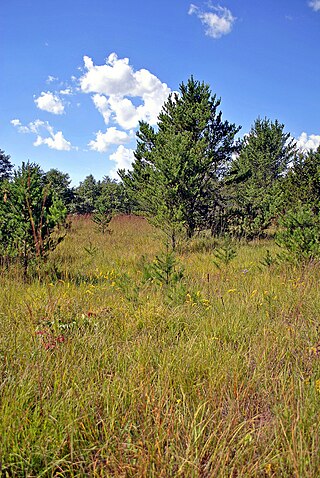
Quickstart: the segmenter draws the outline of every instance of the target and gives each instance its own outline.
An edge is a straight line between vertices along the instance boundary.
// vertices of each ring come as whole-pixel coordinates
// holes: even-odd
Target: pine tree
[[[240,154],[232,163],[227,181],[233,190],[233,210],[229,219],[232,232],[250,238],[261,235],[275,217],[277,209],[282,200],[281,195],[281,183],[291,161],[296,153],[295,144],[289,133],[284,133],[284,125],[277,121],[273,122],[267,118],[263,119],[258,118],[252,127],[249,135],[245,137]]]
[[[99,181],[96,181],[92,174],[90,174],[85,178],[75,190],[75,195],[73,207],[74,207],[76,213],[83,214],[90,214],[95,210],[96,202],[100,195],[101,191],[101,186]]]
[[[11,171],[13,167],[10,160],[11,159],[9,155],[6,155],[4,151],[0,149],[0,182],[4,180],[9,179],[11,175]]]
[[[314,213],[319,214],[320,212],[320,147],[316,150],[298,154],[294,159],[292,167],[289,171],[282,185],[283,194],[284,198],[283,203],[283,210],[293,209],[300,204],[307,205]]]
[[[67,208],[68,208],[74,197],[74,193],[73,188],[70,187],[71,180],[70,179],[69,174],[61,172],[57,169],[52,168],[47,172],[45,174],[45,181],[49,186],[51,191],[55,193],[56,197],[60,199]]]
[[[45,181],[45,175],[37,164],[23,163],[21,167],[15,172],[13,180],[7,184],[7,190],[0,207],[0,254],[2,258],[18,257],[22,259],[26,276],[28,265],[31,259],[43,259],[49,251],[54,249],[65,236],[64,228],[67,211],[61,200],[54,195]],[[62,227],[57,230],[58,225]]]
[[[159,115],[157,131],[145,122],[140,122],[140,128],[137,134],[138,140],[132,172],[119,171],[120,175],[129,194],[138,204],[139,208],[151,221],[164,229],[171,238],[174,248],[177,234],[183,228],[188,238],[192,237],[196,229],[206,227],[209,209],[212,205],[215,186],[224,173],[225,166],[236,148],[234,138],[239,129],[235,125],[222,120],[222,113],[218,110],[221,100],[213,96],[208,85],[195,80],[191,77],[186,84],[180,84],[180,94],[176,93],[170,96]]]

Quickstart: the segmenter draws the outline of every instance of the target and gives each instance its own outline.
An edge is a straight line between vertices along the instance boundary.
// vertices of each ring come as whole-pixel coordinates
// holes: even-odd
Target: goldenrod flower
[[[265,465],[265,473],[268,475],[266,476],[271,476],[272,472],[272,467],[271,463],[269,463]]]

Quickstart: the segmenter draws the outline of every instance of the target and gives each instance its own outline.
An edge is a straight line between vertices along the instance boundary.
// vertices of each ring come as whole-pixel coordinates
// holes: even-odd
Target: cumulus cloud
[[[12,125],[17,128],[20,133],[31,133],[38,134],[39,130],[43,128],[47,130],[52,129],[48,122],[44,122],[38,119],[33,122],[31,122],[26,126],[22,125],[21,121],[18,119],[14,119],[10,121]]]
[[[134,150],[127,148],[126,148],[122,145],[120,145],[114,153],[110,155],[109,159],[115,162],[116,166],[110,171],[110,177],[113,178],[117,178],[118,176],[117,171],[120,169],[125,169],[127,170],[131,168],[131,165],[134,159]]]
[[[320,0],[312,0],[309,2],[309,6],[315,11],[320,11]]]
[[[43,90],[40,95],[34,95],[34,103],[40,110],[49,112],[55,115],[62,115],[70,101],[79,106],[79,102],[74,101],[75,95],[80,93],[90,95],[94,106],[102,116],[107,128],[97,131],[91,141],[87,140],[88,146],[91,150],[104,153],[114,144],[118,148],[111,158],[119,168],[130,165],[133,158],[133,151],[122,145],[132,142],[131,147],[134,141],[134,131],[138,126],[140,120],[156,126],[161,109],[171,92],[169,87],[147,69],[135,69],[130,63],[128,58],[118,58],[117,53],[111,53],[103,64],[97,64],[88,56],[83,57],[84,67],[80,68],[81,72],[78,77],[72,76],[70,82],[64,82],[53,76],[48,76],[46,82],[51,85],[50,91]],[[57,132],[47,121],[37,120],[24,125],[18,118],[11,120],[12,125],[21,133],[30,133],[35,135],[34,146],[45,145],[50,148],[58,150],[66,150],[76,149],[64,136],[61,130]]]
[[[192,3],[189,8],[188,14],[190,15],[195,14],[200,20],[204,26],[206,35],[207,35],[213,38],[218,39],[227,34],[231,32],[234,23],[236,19],[232,14],[230,10],[224,7],[219,6],[210,6],[211,11],[204,11],[197,6]]]
[[[86,71],[80,79],[80,88],[83,93],[93,93],[93,101],[96,107],[103,117],[106,124],[113,121],[123,128],[128,129],[137,127],[140,120],[144,120],[156,125],[158,116],[163,104],[167,99],[171,91],[169,87],[146,69],[135,71],[129,63],[129,58],[119,59],[116,53],[111,53],[107,59],[105,64],[101,65],[94,65],[93,60],[87,56],[84,57],[84,64]]]
[[[296,140],[296,144],[299,149],[303,151],[314,150],[316,150],[320,145],[320,135],[317,135],[313,134],[309,135],[305,132],[302,132],[298,139]]]
[[[47,121],[45,122],[38,119],[33,122],[30,122],[28,125],[24,126],[19,119],[14,119],[10,121],[12,125],[17,128],[20,133],[30,133],[38,135],[35,142],[34,141],[34,146],[47,145],[49,148],[61,151],[68,151],[72,149],[71,143],[64,138],[62,131],[55,133],[53,128]],[[46,132],[47,136],[43,137]]]
[[[42,92],[40,96],[34,100],[38,108],[44,111],[46,111],[57,115],[65,113],[64,112],[64,106],[60,98],[56,95],[51,92],[47,91],[49,92]]]
[[[111,144],[121,145],[125,143],[130,141],[131,138],[130,135],[123,131],[121,131],[114,127],[109,127],[104,134],[100,130],[96,135],[96,139],[89,142],[88,146],[93,150],[101,153],[107,151]]]
[[[62,132],[58,131],[57,133],[52,133],[50,137],[44,138],[40,137],[42,136],[37,136],[36,140],[33,144],[35,145],[33,146],[47,145],[49,148],[61,151],[67,151],[71,150],[72,147],[70,142],[65,139]]]
[[[112,112],[109,105],[108,100],[104,95],[99,94],[95,94],[92,98],[93,101],[95,106],[101,114],[103,117],[106,124],[108,124],[111,116]]]
[[[139,108],[141,107],[136,108],[130,99],[121,97],[114,96],[110,96],[108,102],[113,115],[114,119],[122,128],[127,129],[134,128],[138,125],[139,119],[147,119],[143,118],[143,114],[139,114]]]

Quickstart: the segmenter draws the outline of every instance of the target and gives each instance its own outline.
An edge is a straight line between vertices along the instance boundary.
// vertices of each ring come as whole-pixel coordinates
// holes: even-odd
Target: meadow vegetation
[[[97,182],[91,173],[77,188],[71,188],[69,175],[53,169],[45,173],[38,164],[26,163],[14,171],[8,155],[0,149],[0,477],[143,477],[221,478],[260,477],[310,478],[320,476],[319,415],[320,391],[319,283],[320,273],[320,149],[301,152],[281,122],[258,118],[242,141],[235,139],[240,127],[221,119],[220,99],[211,94],[210,86],[191,78],[164,103],[156,128],[140,121],[132,170],[119,172],[122,183],[106,177]]]
[[[110,220],[110,234],[102,234],[88,217],[75,217],[64,241],[52,252],[42,270],[25,281],[18,262],[1,271],[0,279],[0,474],[4,477],[312,477],[320,475],[319,411],[320,401],[319,264],[313,260],[298,264],[276,260],[279,249],[272,239],[227,243],[222,239],[196,235],[186,243],[178,243],[174,257],[165,247],[165,235],[140,217],[119,215]]]

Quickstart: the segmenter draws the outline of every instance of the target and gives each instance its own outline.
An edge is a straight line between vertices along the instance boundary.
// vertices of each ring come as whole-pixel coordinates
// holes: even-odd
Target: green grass
[[[276,255],[277,247],[268,241],[237,245],[237,257],[218,270],[208,242],[196,238],[188,248],[181,248],[178,258],[185,270],[183,281],[169,287],[143,280],[143,263],[152,260],[164,248],[162,235],[140,218],[117,217],[111,223],[112,234],[103,235],[95,231],[89,219],[75,219],[69,235],[53,254],[47,267],[48,275],[24,284],[17,269],[0,276],[0,460],[3,477],[312,477],[320,476],[319,421],[320,402],[319,291],[320,268],[317,264],[299,268],[284,264],[267,267],[260,265],[268,250]]]

